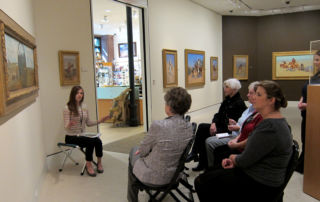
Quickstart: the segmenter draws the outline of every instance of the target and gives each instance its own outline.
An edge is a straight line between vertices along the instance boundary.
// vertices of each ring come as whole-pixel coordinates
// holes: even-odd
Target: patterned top
[[[135,163],[133,167],[133,173],[141,182],[156,185],[163,185],[169,183],[173,176],[177,168],[181,155],[189,142],[193,136],[192,127],[191,123],[185,121],[182,116],[178,115],[174,115],[163,120],[155,121],[152,123],[147,135],[144,138],[139,148],[140,153],[140,157]]]
[[[88,110],[85,104],[82,104],[78,109],[79,115],[75,116],[76,115],[71,114],[70,109],[69,111],[67,104],[65,107],[63,112],[64,120],[64,125],[66,132],[67,135],[75,136],[85,132],[86,126],[86,125],[89,126],[97,125],[97,121],[92,121],[89,119],[89,115]],[[76,124],[73,125],[68,128],[70,121],[74,121]]]

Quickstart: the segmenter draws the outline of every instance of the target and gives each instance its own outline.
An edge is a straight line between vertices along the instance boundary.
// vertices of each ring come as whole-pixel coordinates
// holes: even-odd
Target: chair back
[[[283,193],[283,192],[287,185],[298,163],[299,151],[299,146],[296,140],[293,140],[292,150],[293,150],[291,157],[288,164],[286,174],[284,183],[280,186],[279,191],[279,193],[275,201],[280,202],[278,201],[282,201]]]

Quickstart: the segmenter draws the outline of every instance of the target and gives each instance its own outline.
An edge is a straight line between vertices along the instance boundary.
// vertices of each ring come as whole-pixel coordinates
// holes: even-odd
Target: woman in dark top
[[[225,98],[220,107],[218,112],[214,116],[211,124],[207,123],[201,123],[198,128],[196,135],[195,142],[193,146],[192,151],[188,156],[187,161],[193,160],[199,156],[199,163],[197,167],[193,168],[193,171],[198,171],[202,170],[207,167],[207,158],[205,144],[205,140],[209,137],[218,133],[228,132],[231,133],[228,129],[229,118],[237,121],[247,107],[246,106],[238,91],[240,90],[241,86],[240,81],[234,78],[224,80],[224,92]]]
[[[296,169],[296,171],[300,172],[302,175],[304,171],[304,161],[305,141],[305,137],[306,117],[307,97],[307,87],[309,84],[309,82],[312,84],[320,84],[320,51],[317,51],[314,56],[314,67],[317,71],[317,72],[314,76],[310,78],[310,81],[308,81],[305,83],[302,89],[302,96],[298,104],[298,107],[301,112],[302,119],[301,126],[301,137],[302,147],[302,151],[299,158],[298,165]]]
[[[286,171],[292,152],[292,137],[290,129],[285,119],[281,114],[279,108],[287,106],[287,101],[283,94],[279,85],[273,81],[262,81],[257,86],[255,98],[253,102],[254,107],[261,115],[263,119],[256,127],[252,133],[248,138],[245,149],[242,153],[237,155],[233,154],[222,161],[222,169],[207,172],[199,176],[195,180],[195,187],[200,201],[261,201],[271,202],[276,197],[282,184],[284,183]]]

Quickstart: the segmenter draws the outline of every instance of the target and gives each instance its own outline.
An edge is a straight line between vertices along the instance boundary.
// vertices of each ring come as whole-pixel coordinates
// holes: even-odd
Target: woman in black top
[[[314,67],[317,71],[317,72],[314,76],[310,78],[310,81],[307,81],[304,85],[302,89],[302,96],[298,104],[298,107],[301,112],[302,119],[301,126],[301,137],[302,147],[302,151],[299,158],[297,169],[295,170],[303,174],[304,170],[304,161],[305,141],[305,137],[306,117],[307,97],[307,88],[309,84],[309,82],[312,84],[320,84],[320,51],[317,51],[314,56]]]
[[[193,144],[192,152],[188,155],[187,161],[193,160],[199,156],[199,163],[197,167],[193,168],[193,171],[200,171],[207,167],[207,158],[205,144],[205,140],[209,137],[218,133],[228,132],[231,133],[228,129],[229,118],[237,121],[247,107],[246,106],[238,91],[240,90],[241,86],[240,81],[234,78],[224,80],[224,92],[225,98],[220,107],[218,112],[214,116],[211,124],[207,123],[201,123],[198,128],[194,145]]]

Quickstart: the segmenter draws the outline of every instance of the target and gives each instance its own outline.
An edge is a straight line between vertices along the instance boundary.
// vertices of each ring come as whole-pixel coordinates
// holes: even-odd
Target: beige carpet
[[[114,142],[109,143],[103,146],[103,150],[107,151],[116,152],[122,153],[129,154],[130,151],[132,147],[139,145],[140,143],[143,139],[146,133],[139,133],[139,134],[128,137]]]

